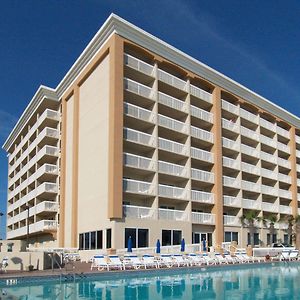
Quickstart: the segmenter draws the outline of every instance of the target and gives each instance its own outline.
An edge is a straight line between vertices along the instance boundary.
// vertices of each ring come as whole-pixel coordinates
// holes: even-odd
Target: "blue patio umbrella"
[[[161,250],[160,247],[161,247],[159,238],[156,243],[156,253],[159,254]]]
[[[127,252],[132,252],[132,240],[131,236],[129,236],[127,246]]]
[[[206,242],[206,241],[204,238],[202,241],[202,245],[203,251],[207,251]]]
[[[184,237],[181,241],[181,250],[179,251],[184,252],[185,250],[185,242]]]

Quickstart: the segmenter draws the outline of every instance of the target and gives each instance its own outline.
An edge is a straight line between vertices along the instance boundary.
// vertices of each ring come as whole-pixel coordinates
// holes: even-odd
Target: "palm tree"
[[[275,224],[278,220],[277,216],[273,214],[272,214],[268,216],[264,219],[264,224],[269,225],[268,227],[271,238],[271,243],[273,238],[273,237],[275,233]]]
[[[288,238],[288,243],[291,244],[292,244],[293,229],[295,221],[295,220],[294,216],[290,215],[286,216],[281,217],[279,221],[282,222],[286,223],[288,226],[287,230]]]
[[[296,244],[296,248],[299,249],[300,249],[300,215],[296,215],[298,216],[294,217],[295,229]]]
[[[240,219],[242,226],[247,226],[249,229],[250,239],[250,243],[253,248],[254,246],[254,235],[256,227],[255,221],[261,221],[261,218],[257,216],[257,212],[252,210],[248,210],[250,211],[246,211],[240,218]]]

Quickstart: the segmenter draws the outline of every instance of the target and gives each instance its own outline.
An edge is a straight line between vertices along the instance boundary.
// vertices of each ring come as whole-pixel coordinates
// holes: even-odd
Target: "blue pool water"
[[[279,299],[300,299],[300,263],[283,263],[281,264],[262,266],[240,266],[232,268],[228,267],[224,267],[212,270],[207,269],[177,270],[163,270],[144,273],[146,272],[119,274],[110,274],[109,277],[99,277],[81,278],[65,282],[66,278],[61,277],[61,280],[41,281],[37,281],[30,283],[23,282],[16,284],[4,286],[2,281],[0,299],[19,299],[23,300],[36,299],[92,299],[115,300],[138,300],[183,299],[187,300],[192,299],[228,299],[232,300],[239,299],[251,300],[260,299],[266,300],[270,299],[274,300]]]

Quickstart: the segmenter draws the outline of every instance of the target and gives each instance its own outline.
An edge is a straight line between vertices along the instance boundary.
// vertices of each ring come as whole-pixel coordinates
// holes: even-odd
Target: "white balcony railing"
[[[266,195],[270,195],[278,197],[278,189],[274,187],[266,185],[263,185],[262,183],[261,188],[261,193]]]
[[[279,174],[271,170],[263,168],[260,169],[261,176],[267,178],[275,180],[279,179],[278,178],[278,176]]]
[[[242,179],[241,185],[243,190],[246,190],[260,193],[260,185],[257,183],[249,181],[243,180]]]
[[[223,166],[230,168],[237,169],[239,170],[240,168],[240,160],[238,159],[232,159],[228,157],[223,156]]]
[[[159,208],[158,211],[158,215],[159,219],[171,221],[188,221],[188,218],[186,213],[185,212],[185,211],[178,210],[174,210],[168,209]]]
[[[124,54],[124,64],[136,70],[141,71],[139,72],[152,76],[153,74],[154,68],[155,67],[143,61],[132,56],[128,54]]]
[[[212,103],[212,94],[191,84],[190,87],[190,91],[191,95],[192,95],[196,97],[209,103]]]
[[[260,209],[261,206],[259,201],[257,200],[247,199],[243,198],[242,200],[242,204],[243,208],[250,209]]]
[[[272,147],[276,149],[277,148],[277,144],[276,140],[273,139],[261,134],[260,137],[260,142],[264,144]]]
[[[203,203],[214,204],[214,194],[207,192],[200,191],[196,190],[191,190],[191,200],[197,202]]]
[[[147,86],[132,80],[127,78],[124,78],[124,89],[130,92],[149,99],[153,99],[153,90],[149,87]]]
[[[151,208],[147,207],[138,206],[130,205],[123,205],[123,213],[125,218],[145,219],[151,219],[155,218],[155,210]]]
[[[155,163],[152,159],[137,155],[128,153],[124,153],[123,157],[124,161],[124,165],[127,166],[141,169],[155,171]]]
[[[181,90],[186,91],[186,81],[185,81],[162,70],[158,69],[158,79],[163,82],[169,85]]]
[[[191,106],[191,114],[192,116],[205,121],[211,123],[213,123],[213,114],[197,107],[192,105]]]
[[[240,187],[240,180],[237,178],[227,176],[223,176],[223,185],[225,186],[239,189]]]
[[[230,215],[224,215],[223,218],[225,227],[226,226],[241,226],[241,223],[239,217]]]
[[[291,184],[291,176],[285,174],[279,173],[278,174],[278,180],[282,182],[284,182],[290,184]]]
[[[236,207],[240,207],[242,206],[242,202],[240,198],[231,196],[224,195],[223,198],[223,203],[225,206]]]
[[[158,92],[158,102],[164,105],[180,111],[187,112],[188,112],[188,108],[187,104],[183,101],[166,94],[161,92]]]
[[[214,158],[213,153],[198,148],[192,147],[191,148],[191,157],[199,160],[209,162],[213,162],[214,160]]]
[[[129,141],[145,145],[152,147],[155,147],[156,143],[155,142],[155,137],[150,134],[149,134],[132,129],[128,128],[124,128],[124,139],[128,140]]]
[[[252,156],[258,158],[259,158],[259,151],[254,148],[244,144],[241,144],[241,152],[250,156]]]
[[[291,154],[290,147],[280,142],[277,142],[277,148],[281,151],[285,153]]]
[[[292,199],[292,192],[287,190],[281,189],[279,189],[278,191],[278,195],[281,199],[282,198]]]
[[[181,199],[186,199],[187,197],[187,191],[185,188],[181,188],[167,185],[159,184],[159,196],[163,197]]]
[[[183,122],[179,121],[169,117],[162,115],[159,114],[158,117],[158,125],[176,131],[176,132],[187,133],[187,129],[188,129],[187,125]]]
[[[131,193],[135,193],[147,195],[153,195],[154,193],[154,188],[151,182],[148,182],[130,179],[123,179],[123,191],[126,192]]]
[[[191,134],[192,136],[201,140],[206,141],[212,143],[213,143],[214,138],[213,133],[210,132],[199,128],[194,126],[191,126]]]
[[[234,115],[239,115],[239,108],[238,106],[231,103],[227,101],[222,99],[221,101],[222,103],[222,108],[230,112],[236,114]]]
[[[253,140],[258,141],[259,141],[259,134],[252,130],[248,128],[241,126],[240,127],[240,131],[242,135],[247,137]]]
[[[170,140],[162,138],[159,137],[158,139],[159,149],[183,155],[187,155],[187,148],[184,144],[180,143]]]
[[[243,171],[251,174],[260,175],[260,169],[254,165],[248,163],[242,162],[241,165],[242,172]]]
[[[132,104],[130,103],[126,103],[125,101],[124,106],[124,113],[129,116],[142,120],[153,123],[155,122],[155,114],[151,112],[152,111],[140,107]]]
[[[242,108],[240,108],[240,116],[245,119],[253,123],[258,124],[259,124],[259,116],[252,113]]]
[[[203,182],[214,183],[214,174],[210,172],[197,169],[192,168],[191,171],[191,175],[192,179],[198,180]]]
[[[277,164],[288,169],[291,169],[291,162],[286,159],[280,158],[282,157],[277,157]]]
[[[281,128],[283,127],[277,126],[277,134],[278,134],[288,139],[290,138],[290,134],[288,130]]]
[[[276,213],[278,213],[278,205],[273,203],[262,202],[261,205],[262,210],[265,211]]]
[[[260,158],[265,161],[270,162],[274,164],[278,163],[277,162],[277,159],[275,155],[270,154],[263,151],[261,151],[260,154]]]
[[[279,205],[279,212],[285,214],[292,214],[292,207],[284,205]]]
[[[222,118],[222,127],[231,131],[238,133],[240,132],[240,126],[234,122],[226,119]]]
[[[261,117],[259,121],[260,125],[261,126],[271,131],[276,133],[276,124],[271,123],[271,122],[266,120],[262,118]]]
[[[158,161],[158,169],[160,173],[170,174],[170,175],[186,177],[188,176],[187,168],[184,166],[171,163],[163,161]]]
[[[240,146],[239,142],[234,141],[230,139],[223,137],[222,138],[222,144],[224,148],[225,146],[225,148],[234,150],[238,151],[240,150]]]
[[[215,223],[215,215],[210,213],[194,212],[192,212],[192,223],[199,224],[209,224],[214,225]]]
[[[300,145],[300,136],[296,135],[295,137],[296,143]]]

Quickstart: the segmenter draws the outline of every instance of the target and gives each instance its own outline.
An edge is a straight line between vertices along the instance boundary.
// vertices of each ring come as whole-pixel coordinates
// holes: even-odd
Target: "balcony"
[[[156,146],[156,142],[155,137],[150,134],[149,134],[132,129],[128,128],[124,128],[124,139],[128,141],[140,144],[151,147],[155,147]]]
[[[222,127],[231,131],[236,132],[234,133],[239,133],[240,131],[240,126],[234,122],[226,119],[222,118]]]
[[[29,234],[47,232],[53,232],[57,231],[57,227],[58,225],[56,221],[52,220],[42,220],[35,223],[29,225]],[[9,231],[7,233],[7,239],[13,239],[17,237],[24,236],[27,234],[27,226],[25,226],[15,230]]]
[[[240,144],[237,142],[227,138],[223,137],[222,138],[222,143],[223,147],[229,149],[237,151],[241,150],[240,149]]]
[[[128,103],[125,102],[124,105],[124,113],[128,116],[130,116],[147,122],[154,123],[155,123],[155,114],[148,110],[135,105]]]
[[[260,154],[260,158],[265,161],[268,162],[272,162],[270,163],[276,164],[277,162],[277,157],[274,155],[267,153],[263,151],[261,151]]]
[[[265,211],[274,213],[278,213],[278,205],[273,203],[262,202],[261,205],[262,210]]]
[[[170,74],[162,70],[158,69],[158,79],[162,82],[163,82],[180,90],[185,91],[186,91],[186,81],[182,80],[177,77]]]
[[[124,89],[129,92],[133,93],[142,97],[147,98],[153,100],[153,90],[149,87],[147,86],[132,80],[127,78],[124,78]]]
[[[237,159],[238,160],[232,159],[228,157],[223,156],[223,166],[226,167],[235,169],[239,170],[240,168],[240,161],[241,160]]]
[[[193,96],[205,101],[209,103],[212,103],[212,94],[191,84],[190,85],[190,92]]]
[[[129,67],[134,69],[144,74],[151,76],[153,76],[154,68],[155,67],[151,65],[128,54],[124,54],[124,64]]]
[[[280,157],[278,157],[277,160],[277,164],[280,166],[284,167],[288,169],[291,169],[291,162],[287,160]]]
[[[223,185],[229,187],[233,188],[240,189],[240,180],[238,178],[226,176],[223,176]]]
[[[276,140],[270,138],[261,134],[260,137],[260,142],[266,145],[273,147],[275,149],[277,148],[277,144]]]
[[[290,184],[291,184],[291,176],[280,173],[278,173],[278,180],[282,182],[284,182]]]
[[[267,195],[271,195],[277,197],[278,197],[278,189],[274,187],[266,185],[261,185],[261,193]]]
[[[138,206],[128,205],[123,205],[123,214],[125,218],[142,219],[154,219],[155,217],[155,210],[151,208],[147,207]]]
[[[213,123],[213,114],[197,107],[192,105],[191,106],[191,114],[192,116],[205,121],[209,123]]]
[[[300,145],[300,136],[296,135],[295,137],[296,143]]]
[[[206,192],[195,190],[191,190],[191,200],[195,202],[210,204],[214,204],[214,194]]]
[[[242,171],[252,174],[258,175],[259,177],[260,173],[260,168],[256,167],[257,166],[247,163],[243,162],[242,161],[241,166]]]
[[[154,195],[154,187],[152,183],[150,182],[141,181],[137,180],[129,179],[123,179],[123,191],[129,193],[133,193],[145,195]]]
[[[254,148],[244,144],[241,144],[241,152],[250,156],[254,157],[259,158],[259,151]]]
[[[290,139],[290,134],[288,130],[281,128],[283,127],[277,126],[277,134],[282,135],[280,136],[287,138],[285,139]]]
[[[261,205],[260,204],[259,200],[246,199],[242,199],[242,205],[244,209],[253,209],[260,210]]]
[[[242,206],[242,202],[240,198],[231,196],[224,195],[223,198],[223,202],[224,206],[236,207],[240,207]]]
[[[258,142],[259,140],[259,134],[252,130],[251,130],[248,128],[241,126],[240,125],[240,129],[241,135],[242,135]]]
[[[193,147],[191,147],[191,156],[192,158],[207,162],[213,163],[214,162],[214,158],[213,153],[200,149]]]
[[[185,146],[185,144],[180,143],[170,140],[162,138],[159,137],[158,139],[159,149],[174,153],[176,153],[182,155],[188,155],[187,146]]]
[[[292,207],[284,205],[279,205],[279,212],[282,214],[290,214],[291,216],[292,212]]]
[[[214,174],[210,172],[205,171],[193,168],[191,170],[191,175],[192,179],[204,182],[210,183],[214,183]]]
[[[174,131],[179,132],[186,134],[187,134],[188,130],[187,124],[184,124],[186,123],[174,119],[160,114],[158,116],[158,125],[169,129]]]
[[[124,153],[123,157],[124,159],[124,165],[128,167],[131,167],[145,170],[154,171],[155,171],[156,167],[156,165],[154,161],[152,159],[141,156],[136,155],[128,153]]]
[[[243,180],[242,179],[241,186],[243,190],[244,190],[260,193],[260,185],[257,183],[249,181]]]
[[[262,177],[268,178],[274,180],[276,180],[277,182],[279,175],[279,174],[271,170],[263,168],[261,168],[260,171]]]
[[[259,124],[259,116],[252,113],[242,108],[240,108],[240,116],[245,119],[255,124]]]
[[[227,101],[222,99],[221,101],[222,105],[222,109],[223,109],[234,114],[238,116],[239,114],[239,108],[238,106],[231,103]]]
[[[296,155],[299,159],[300,157],[300,150],[296,150]]]
[[[158,102],[164,105],[172,108],[179,111],[184,111],[182,112],[188,113],[188,108],[187,104],[183,101],[161,92],[158,92]]]
[[[187,199],[187,191],[185,188],[181,188],[167,185],[159,184],[159,196],[162,197],[172,198],[179,199],[183,199],[181,200]]]
[[[191,136],[199,139],[203,141],[206,141],[212,143],[214,139],[213,134],[208,131],[204,130],[194,126],[191,126]]]
[[[210,225],[214,225],[215,223],[215,215],[210,213],[194,212],[192,212],[192,223],[199,224]]]
[[[297,172],[300,173],[300,165],[298,164],[297,163],[296,168]]]
[[[185,211],[179,210],[175,210],[159,208],[158,211],[158,215],[159,219],[163,220],[172,221],[188,221],[188,217]]]
[[[189,175],[186,167],[184,166],[171,163],[163,161],[158,161],[158,171],[161,173],[167,174],[175,176],[186,177]]]
[[[239,217],[230,215],[225,215],[223,216],[224,226],[241,226],[241,223]]]
[[[292,192],[287,190],[281,189],[278,190],[278,196],[281,198],[291,199],[290,200],[292,199]]]
[[[276,133],[276,124],[271,123],[271,122],[266,120],[262,118],[261,117],[259,122],[261,127],[263,127],[275,133]]]
[[[290,147],[280,142],[277,142],[277,146],[278,150],[282,151],[282,152],[290,154],[291,153],[290,148]]]

